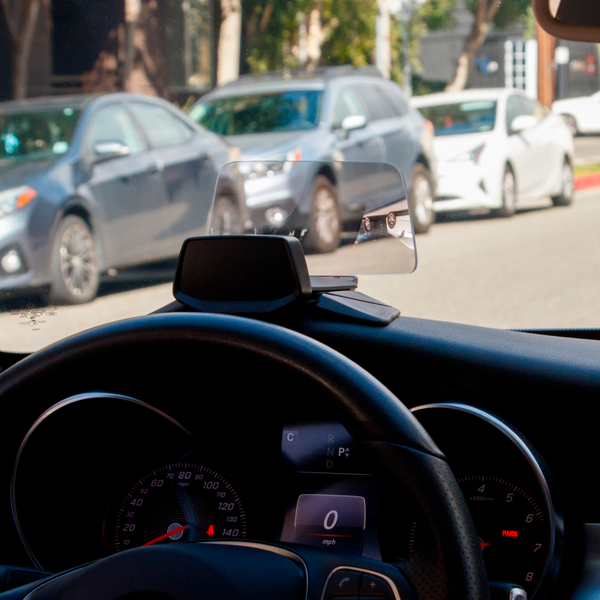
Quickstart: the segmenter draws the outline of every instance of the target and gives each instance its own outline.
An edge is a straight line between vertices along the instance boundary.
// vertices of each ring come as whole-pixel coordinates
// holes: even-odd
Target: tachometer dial
[[[457,479],[470,509],[480,541],[489,580],[518,584],[526,590],[531,598],[543,574],[550,546],[550,529],[542,508],[532,497],[529,492],[510,481],[499,477],[486,475],[470,475]]]
[[[488,581],[517,584],[527,591],[528,597],[532,596],[538,585],[544,572],[551,541],[550,528],[542,510],[528,492],[510,481],[496,476],[482,475],[469,475],[457,479],[469,507],[475,524],[486,566]],[[413,523],[409,536],[409,552],[418,551],[418,523]]]
[[[163,466],[142,477],[124,497],[111,517],[107,518],[104,531],[105,545],[109,553],[116,552],[139,546],[180,541],[222,538],[243,538],[247,536],[246,514],[237,492],[225,478],[210,468],[196,464],[180,462]]]

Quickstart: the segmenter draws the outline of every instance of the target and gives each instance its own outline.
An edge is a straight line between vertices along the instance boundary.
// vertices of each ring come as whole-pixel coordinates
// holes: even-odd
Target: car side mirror
[[[538,123],[538,119],[532,115],[520,115],[515,118],[512,122],[510,126],[510,134],[519,133],[527,129],[534,127]]]
[[[345,138],[348,137],[349,132],[355,130],[361,129],[366,127],[367,123],[367,118],[363,115],[352,115],[344,118],[341,124],[342,133]]]
[[[101,141],[93,144],[92,148],[93,152],[93,162],[95,163],[102,162],[116,158],[119,158],[130,154],[130,148],[121,142],[115,141]]]

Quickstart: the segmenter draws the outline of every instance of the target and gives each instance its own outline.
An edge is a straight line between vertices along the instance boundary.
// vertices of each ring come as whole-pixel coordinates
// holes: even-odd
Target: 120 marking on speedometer
[[[105,537],[112,529],[112,544],[107,544],[113,553],[135,547],[157,544],[219,538],[245,538],[247,534],[246,514],[237,492],[225,478],[213,469],[191,463],[176,463],[163,466],[142,477],[125,496],[118,506],[113,525],[105,529]]]

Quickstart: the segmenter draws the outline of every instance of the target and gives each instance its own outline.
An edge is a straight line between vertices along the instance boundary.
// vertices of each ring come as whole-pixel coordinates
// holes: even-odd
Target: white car
[[[587,97],[580,97],[554,101],[552,105],[552,111],[562,115],[567,124],[571,129],[573,135],[589,133],[600,133],[600,92],[597,92],[592,95]]]
[[[538,102],[529,98],[518,90],[507,89],[486,89],[434,94],[412,98],[412,104],[433,123],[435,134],[434,147],[438,163],[438,181],[437,196],[434,206],[436,212],[443,212],[484,208],[490,209],[500,216],[511,216],[515,212],[518,201],[550,196],[554,204],[565,206],[571,204],[574,187],[573,164],[574,153],[572,134],[562,118],[546,109]]]

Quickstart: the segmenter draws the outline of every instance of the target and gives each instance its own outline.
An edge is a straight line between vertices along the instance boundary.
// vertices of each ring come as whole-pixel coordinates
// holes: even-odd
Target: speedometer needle
[[[184,531],[189,526],[185,525],[184,525],[180,527],[172,530],[146,543],[141,546],[146,546],[151,545],[168,537],[170,537],[179,532],[180,532]]]

